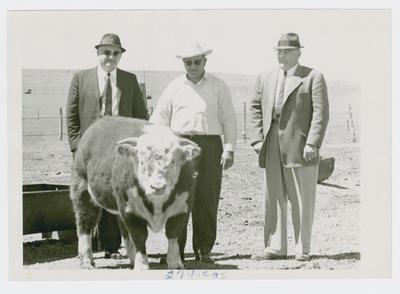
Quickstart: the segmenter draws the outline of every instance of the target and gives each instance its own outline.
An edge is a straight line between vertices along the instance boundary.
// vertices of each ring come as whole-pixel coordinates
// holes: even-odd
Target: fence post
[[[246,102],[244,102],[243,105],[243,134],[242,132],[243,139],[246,139],[247,138],[246,134],[247,136],[246,131]]]
[[[349,105],[349,113],[350,121],[352,118],[352,108],[350,103]]]
[[[62,140],[63,138],[63,111],[61,106],[59,109],[60,120],[59,131],[59,140]]]
[[[353,120],[351,120],[351,123],[353,131],[353,142],[356,142],[356,134]]]
[[[352,138],[353,136],[352,141],[355,142],[356,142],[356,134],[354,124],[352,113],[352,108],[350,103],[349,105],[349,122],[351,126],[352,130]]]

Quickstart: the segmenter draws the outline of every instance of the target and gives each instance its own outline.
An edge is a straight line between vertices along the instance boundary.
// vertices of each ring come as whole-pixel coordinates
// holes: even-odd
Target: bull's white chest
[[[154,210],[153,213],[147,209],[148,208],[144,205],[143,198],[139,196],[136,186],[127,191],[128,196],[128,200],[127,205],[125,209],[126,213],[133,213],[138,216],[146,220],[150,229],[154,232],[159,232],[164,228],[167,221],[170,217],[183,213],[189,213],[189,208],[187,204],[187,200],[189,196],[189,192],[184,192],[181,194],[176,195],[174,202],[163,211],[162,210],[163,203],[162,199],[167,199],[167,196],[159,196],[160,201],[152,201],[153,206]]]

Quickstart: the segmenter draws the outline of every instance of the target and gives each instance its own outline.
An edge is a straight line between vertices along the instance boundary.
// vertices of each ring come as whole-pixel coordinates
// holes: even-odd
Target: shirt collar
[[[196,84],[195,84],[187,78],[187,74],[185,72],[184,76],[184,80],[185,84],[189,84],[192,85],[197,86],[201,84],[207,80],[208,79],[208,75],[206,71],[203,76],[200,81]]]
[[[107,72],[103,70],[104,69],[100,66],[98,66],[97,69],[98,76],[99,78],[103,77],[105,80],[107,76]],[[111,80],[116,80],[116,74],[117,70],[115,68],[110,74]]]
[[[286,69],[287,75],[288,76],[293,76],[299,65],[298,62],[297,64],[293,66],[287,70]],[[283,70],[281,68],[280,72],[283,74]]]

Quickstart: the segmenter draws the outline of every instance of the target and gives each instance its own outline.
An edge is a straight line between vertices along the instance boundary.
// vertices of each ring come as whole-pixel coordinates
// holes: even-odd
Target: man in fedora
[[[223,81],[215,76],[205,72],[205,66],[207,62],[207,57],[213,50],[205,50],[200,44],[196,43],[176,57],[182,60],[186,73],[173,80],[163,92],[150,119],[151,122],[169,126],[174,131],[181,136],[192,140],[201,147],[201,153],[198,163],[198,174],[192,213],[193,235],[193,247],[196,259],[206,263],[214,263],[210,255],[216,239],[217,225],[217,213],[221,187],[222,169],[228,169],[233,165],[236,140],[236,117],[229,89]],[[180,241],[181,258],[184,258],[183,253],[186,241],[186,230]],[[224,145],[221,139],[222,134],[224,138]]]
[[[97,67],[91,69],[79,71],[74,74],[71,83],[68,96],[67,107],[67,126],[69,143],[71,152],[74,154],[77,148],[80,138],[88,127],[97,119],[104,116],[120,116],[145,119],[148,119],[148,115],[145,100],[142,95],[136,76],[133,74],[122,70],[117,67],[122,55],[126,51],[121,45],[120,38],[115,34],[107,33],[102,38],[100,44],[95,46],[99,63]],[[105,257],[110,258],[112,253],[117,253],[121,243],[121,238],[116,217],[102,209],[102,216],[99,223],[99,238],[101,246],[105,251]]]
[[[327,88],[323,75],[317,70],[300,65],[298,61],[301,55],[299,36],[294,33],[287,33],[282,35],[276,48],[279,64],[279,68],[260,74],[256,80],[255,91],[250,102],[250,112],[252,128],[251,133],[251,144],[253,148],[259,155],[259,166],[265,169],[265,192],[264,247],[263,255],[254,255],[254,259],[270,259],[287,258],[287,201],[291,203],[296,248],[295,259],[299,261],[306,261],[310,259],[310,248],[311,236],[314,214],[319,158],[319,150],[323,141],[329,118],[329,109]]]

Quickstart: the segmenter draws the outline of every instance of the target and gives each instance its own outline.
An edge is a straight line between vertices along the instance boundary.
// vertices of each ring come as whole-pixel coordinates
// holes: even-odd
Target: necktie
[[[110,77],[110,73],[107,73],[107,79],[105,93],[106,98],[105,105],[105,113],[103,114],[111,116],[112,114],[112,91]]]
[[[282,108],[283,104],[284,95],[285,85],[287,75],[287,71],[284,71],[283,73],[283,77],[281,83],[278,98],[277,96],[277,100],[275,104],[275,113],[278,115],[282,114],[281,113]]]

